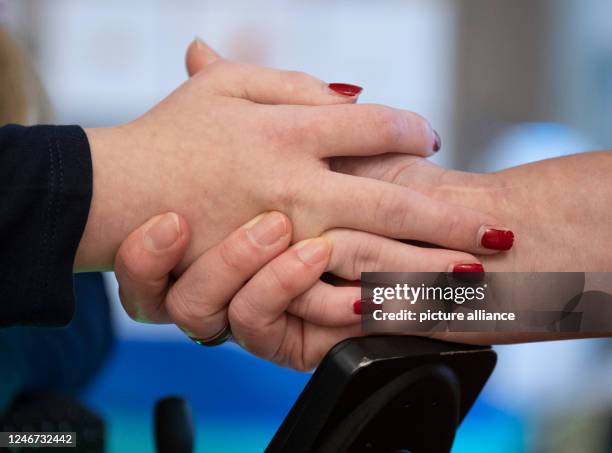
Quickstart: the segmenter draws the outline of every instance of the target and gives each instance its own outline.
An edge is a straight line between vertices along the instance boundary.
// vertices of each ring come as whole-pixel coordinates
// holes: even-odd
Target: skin
[[[543,272],[612,272],[612,248],[607,244],[612,224],[612,212],[609,201],[612,196],[612,151],[603,151],[558,158],[532,163],[490,174],[477,174],[448,170],[437,166],[428,161],[410,156],[389,155],[378,158],[336,160],[335,170],[395,183],[428,194],[433,198],[467,207],[478,208],[499,218],[512,227],[517,239],[511,253],[481,258],[488,271]]]
[[[480,208],[511,224],[517,239],[511,253],[480,258],[487,272],[612,272],[612,248],[606,242],[612,227],[612,212],[608,203],[612,196],[612,151],[603,151],[558,158],[523,165],[491,174],[476,174],[443,169],[423,159],[407,156],[392,155],[370,159],[346,159],[337,161],[335,170],[384,180],[425,192],[437,199],[444,199],[462,206]],[[478,344],[495,344],[611,336],[610,332],[578,333],[448,333],[435,335],[436,338]],[[393,271],[389,266],[374,265],[379,271]]]
[[[300,264],[294,248],[288,248],[291,241],[280,242],[274,254],[258,249],[248,249],[251,257],[261,264],[233,271],[242,277],[232,283],[217,280],[192,291],[189,298],[173,297],[173,290],[179,285],[191,288],[196,286],[206,268],[189,270],[174,285],[169,285],[169,275],[186,245],[179,242],[173,255],[139,253],[145,243],[146,225],[134,232],[123,244],[117,256],[120,286],[131,292],[121,298],[128,311],[162,309],[175,305],[183,307],[177,311],[168,310],[163,321],[183,325],[194,321],[199,326],[206,325],[211,313],[218,318],[215,327],[222,327],[228,319],[234,335],[242,346],[259,357],[298,369],[309,369],[315,366],[332,346],[341,340],[361,333],[354,315],[344,309],[329,317],[333,301],[309,296],[305,305],[301,298],[322,282],[318,281],[323,271],[331,272],[345,280],[357,280],[361,271],[427,271],[434,250],[413,247],[371,234],[332,228],[324,234],[321,244],[328,244],[327,257],[311,267]],[[612,199],[612,152],[599,152],[543,161],[490,174],[473,174],[443,169],[420,157],[397,154],[385,154],[380,156],[335,158],[331,163],[332,171],[383,181],[408,188],[437,200],[484,211],[512,227],[518,239],[512,251],[506,254],[479,257],[488,271],[557,271],[606,272],[612,270],[612,249],[607,244],[612,218],[608,200]],[[584,334],[506,334],[455,333],[436,335],[447,340],[484,344],[576,338]],[[192,67],[219,58],[209,49],[190,53]],[[213,301],[209,296],[215,285],[225,288],[225,296]],[[208,316],[196,310],[203,305],[208,307]],[[151,280],[157,283],[156,291],[151,291]],[[235,233],[224,241],[237,241]],[[207,329],[210,336],[219,330]],[[230,247],[245,251],[246,247]]]
[[[236,230],[216,246],[206,252],[175,282],[171,282],[169,274],[187,248],[189,233],[186,223],[181,218],[181,229],[172,245],[162,250],[153,250],[148,246],[147,233],[153,223],[171,214],[158,216],[132,233],[123,243],[117,255],[116,265],[122,303],[127,312],[137,320],[156,323],[175,322],[190,336],[199,337],[208,329],[208,335],[212,336],[229,321],[235,339],[241,346],[257,356],[279,364],[301,370],[311,369],[332,346],[341,340],[360,334],[359,317],[341,305],[317,298],[305,298],[304,294],[316,287],[322,274],[329,266],[332,244],[329,239],[322,237],[302,241],[290,246],[291,224],[286,216],[276,212],[263,215],[283,218],[288,230],[275,243],[267,246],[258,246],[249,237],[249,227],[257,218]],[[358,295],[358,288],[342,288]],[[232,250],[232,258],[228,259],[227,250]],[[199,296],[197,300],[184,292]],[[306,249],[307,259],[302,258]]]
[[[472,174],[445,170],[422,159],[405,156],[388,156],[375,159],[357,159],[341,163],[338,170],[391,180],[467,206],[480,206],[503,218],[515,221],[520,239],[511,252],[493,257],[481,257],[486,270],[518,272],[541,271],[612,272],[612,249],[602,246],[612,225],[612,216],[605,199],[612,196],[612,186],[605,174],[612,171],[612,152],[599,152],[543,161],[488,175]],[[325,267],[303,268],[286,266],[295,256],[290,248],[257,270],[255,265],[248,271],[254,274],[245,286],[229,288],[230,297],[213,302],[208,297],[211,287],[201,287],[199,297],[195,293],[187,304],[199,308],[206,301],[216,307],[217,313],[230,309],[228,318],[235,336],[243,347],[262,358],[303,371],[314,367],[334,344],[344,339],[361,334],[354,315],[340,309],[332,319],[328,300],[310,298],[310,303],[300,308],[300,298],[311,284],[316,285],[323,271],[330,271],[350,279],[363,271],[395,271],[420,262],[407,251],[398,252],[394,260],[389,253],[368,253],[363,250],[378,250],[373,245],[378,237],[371,235],[360,245],[360,258],[353,263],[354,270],[338,271],[333,249]],[[571,333],[455,333],[435,334],[434,338],[478,344],[509,343],[609,336],[609,331],[595,334]],[[323,236],[333,246],[354,247],[355,242],[341,230],[332,230]],[[177,283],[192,287],[198,279],[198,271],[183,276]],[[563,183],[556,192],[541,178],[544,174]],[[123,302],[138,300],[144,306],[153,306],[151,299],[133,294]],[[117,276],[122,286],[135,286],[122,271]],[[155,261],[166,261],[165,271],[169,272],[173,265],[162,256],[150,258]],[[547,225],[559,225],[555,230],[557,236],[549,237]],[[580,176],[580,171],[590,171],[593,177],[586,181]],[[400,250],[403,244],[389,240],[389,248]],[[133,269],[142,269],[143,259],[132,263]],[[130,256],[130,250],[122,248],[118,257]],[[178,316],[179,322],[198,319],[188,316]],[[136,240],[131,236],[125,243],[138,247]],[[162,306],[166,303],[161,295],[155,303]],[[561,194],[574,193],[578,196],[564,198]]]
[[[334,228],[349,228],[395,238],[428,241],[451,249],[477,253],[488,252],[479,245],[479,239],[487,225],[500,225],[493,216],[432,199],[426,195],[394,184],[330,171],[330,160],[337,156],[368,156],[392,151],[427,156],[433,153],[435,135],[428,122],[414,113],[377,105],[351,105],[357,99],[333,93],[324,82],[302,73],[265,69],[219,59],[209,64],[143,116],[127,124],[111,128],[86,130],[90,144],[94,169],[93,197],[87,224],[76,255],[75,271],[111,269],[116,252],[122,240],[139,225],[156,214],[173,211],[184,216],[194,233],[188,249],[174,272],[177,277],[204,252],[242,224],[262,212],[275,210],[289,215],[293,224],[293,242],[312,237]]]

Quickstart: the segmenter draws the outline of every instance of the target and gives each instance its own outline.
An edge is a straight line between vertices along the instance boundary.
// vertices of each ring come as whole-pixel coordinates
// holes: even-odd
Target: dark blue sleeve
[[[92,165],[89,145],[84,131],[79,126],[44,126],[26,127],[10,125],[0,128],[0,326],[23,325],[63,325],[69,322],[74,312],[73,267],[75,254],[87,220],[92,193]]]
[[[114,339],[111,321],[110,308],[102,275],[94,273],[82,273],[74,276],[76,299],[75,314],[71,323],[65,328],[15,327],[0,330],[0,414],[8,407],[15,397],[24,392],[50,392],[73,393],[78,391],[93,379],[103,365],[112,347]]]

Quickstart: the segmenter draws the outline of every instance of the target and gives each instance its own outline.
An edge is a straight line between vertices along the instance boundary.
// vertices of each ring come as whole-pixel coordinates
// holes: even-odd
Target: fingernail
[[[309,265],[317,264],[325,259],[329,256],[330,246],[329,242],[323,238],[318,238],[305,241],[297,247],[297,255],[302,262]]]
[[[452,272],[455,273],[484,273],[484,268],[482,264],[478,263],[470,263],[468,264],[457,264],[452,268]]]
[[[178,214],[173,213],[169,213],[162,216],[146,231],[144,241],[145,247],[152,251],[157,252],[167,249],[171,246],[178,240],[180,233],[180,226]]]
[[[256,217],[251,223],[247,224],[247,235],[256,245],[263,246],[269,246],[274,244],[287,234],[287,224],[285,216],[277,212],[270,212]]]
[[[441,148],[442,144],[440,136],[437,131],[433,130],[434,140],[433,146],[433,150],[434,152],[438,152]]]
[[[359,95],[363,91],[362,87],[356,85],[341,83],[331,83],[327,86],[332,90],[342,95],[352,97]]]
[[[195,36],[193,40],[193,43],[199,48],[205,47],[202,39],[197,36]]]
[[[353,304],[353,310],[356,315],[361,315],[362,313],[362,303],[361,299],[357,299]]]
[[[482,247],[494,250],[506,251],[512,248],[514,240],[514,233],[509,230],[504,230],[488,227],[482,227],[483,231],[480,243],[481,243]]]
[[[470,263],[466,264],[456,264],[452,269],[453,277],[458,280],[466,283],[473,284],[480,283],[484,278],[485,274],[484,267],[479,263]]]

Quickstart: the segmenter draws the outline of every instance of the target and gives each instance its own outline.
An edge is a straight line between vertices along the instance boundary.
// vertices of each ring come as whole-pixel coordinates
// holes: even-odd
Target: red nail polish
[[[484,279],[485,275],[484,267],[479,263],[470,263],[466,264],[458,264],[453,267],[453,277],[457,280],[470,284],[475,284],[480,283]]]
[[[500,250],[504,251],[512,248],[514,240],[514,234],[511,230],[506,230],[488,229],[483,235],[481,241],[481,245],[486,248],[496,250]]]
[[[433,150],[434,152],[438,152],[441,148],[442,144],[441,139],[437,131],[434,130],[433,132],[434,138]]]
[[[467,264],[458,264],[453,267],[453,273],[485,273],[484,268],[482,264],[478,263],[471,263]]]
[[[363,91],[362,87],[350,84],[340,83],[330,83],[329,86],[330,89],[342,95],[351,97],[359,95]]]
[[[355,314],[360,315],[362,314],[362,301],[359,299],[353,303],[353,310]]]

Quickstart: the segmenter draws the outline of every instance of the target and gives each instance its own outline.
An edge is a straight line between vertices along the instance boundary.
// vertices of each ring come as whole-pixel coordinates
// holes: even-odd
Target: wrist
[[[87,223],[76,254],[74,267],[76,272],[91,271],[104,271],[112,269],[115,255],[121,242],[135,228],[148,219],[152,211],[146,209],[143,196],[147,194],[143,189],[143,182],[139,176],[142,172],[143,162],[138,163],[137,150],[130,127],[127,125],[108,128],[85,129],[91,152],[93,175],[93,185],[92,198]],[[155,199],[151,195],[148,199]]]
[[[612,196],[612,181],[609,177],[612,171],[612,152],[602,153],[589,153],[528,164],[488,175],[470,175],[449,189],[452,193],[447,201],[455,202],[491,214],[515,233],[516,238],[513,249],[508,252],[482,258],[486,271],[549,272],[607,272],[612,270],[612,249],[601,245],[606,243],[612,224],[612,212],[609,207],[609,200]]]

